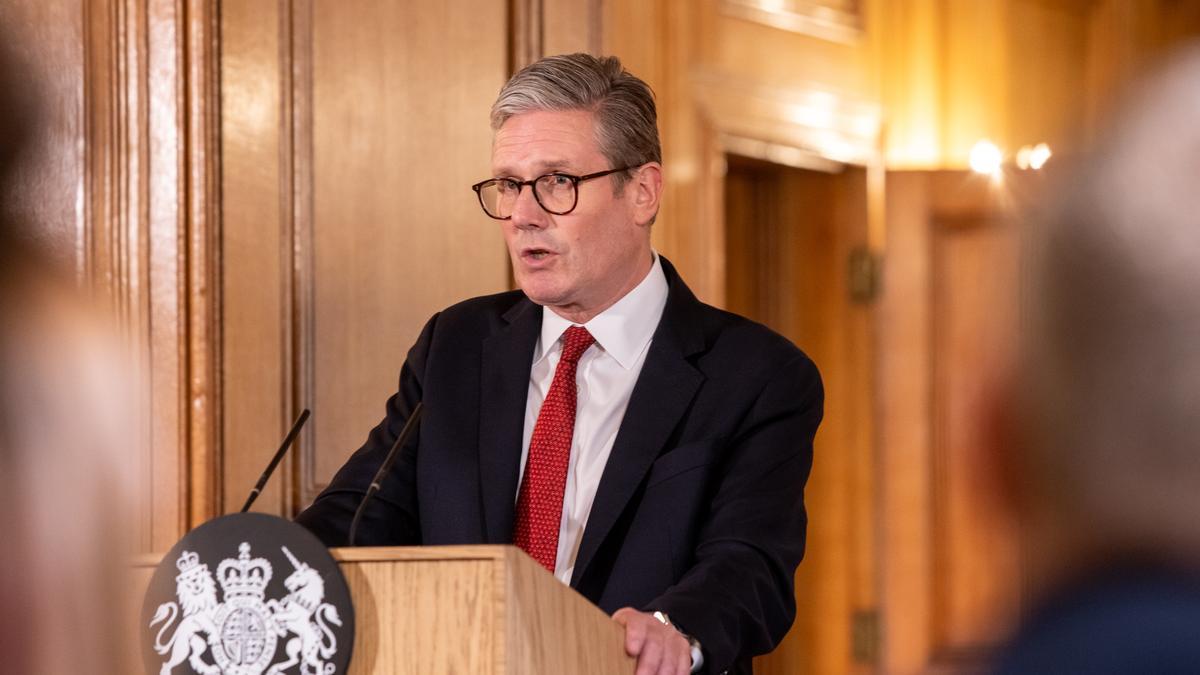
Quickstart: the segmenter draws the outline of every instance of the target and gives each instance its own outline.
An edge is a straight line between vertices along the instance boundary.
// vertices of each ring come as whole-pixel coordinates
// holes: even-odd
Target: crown
[[[182,573],[188,572],[192,568],[196,567],[199,563],[199,558],[197,553],[184,550],[181,554],[176,564],[178,569]]]
[[[180,573],[176,577],[178,581],[183,581],[208,574],[208,569],[206,564],[200,563],[198,554],[185,550],[181,554],[176,563],[176,565]]]
[[[250,545],[243,541],[239,546],[239,555],[237,560],[227,559],[221,562],[217,570],[217,578],[224,591],[224,597],[227,602],[232,598],[243,597],[262,599],[272,575],[271,564],[264,558],[250,558]]]

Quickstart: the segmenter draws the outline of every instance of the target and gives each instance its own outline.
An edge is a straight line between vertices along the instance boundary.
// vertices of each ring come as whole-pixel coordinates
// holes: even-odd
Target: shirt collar
[[[661,318],[668,294],[668,285],[658,254],[654,253],[654,262],[648,274],[636,287],[611,306],[583,325],[595,339],[598,345],[628,371],[636,362],[637,358],[649,343]],[[545,358],[572,322],[560,316],[548,307],[543,306],[541,333],[533,360],[535,364]]]

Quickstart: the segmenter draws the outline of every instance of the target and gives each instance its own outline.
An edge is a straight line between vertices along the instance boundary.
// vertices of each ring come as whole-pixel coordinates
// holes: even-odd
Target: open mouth
[[[553,254],[553,252],[547,249],[541,248],[527,248],[522,251],[521,255],[523,257],[535,260],[541,260]]]

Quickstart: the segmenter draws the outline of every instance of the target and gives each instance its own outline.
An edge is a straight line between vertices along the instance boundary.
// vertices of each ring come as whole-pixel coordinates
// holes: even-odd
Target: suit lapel
[[[576,586],[602,544],[690,405],[704,377],[686,358],[703,349],[703,334],[694,317],[694,311],[700,303],[683,283],[669,262],[662,258],[663,267],[668,279],[669,291],[668,300],[645,362],[635,386],[596,493],[576,559],[571,585]]]
[[[503,315],[508,324],[483,342],[480,398],[479,461],[483,512],[487,543],[511,543],[528,386],[533,353],[541,323],[541,309],[525,298]]]

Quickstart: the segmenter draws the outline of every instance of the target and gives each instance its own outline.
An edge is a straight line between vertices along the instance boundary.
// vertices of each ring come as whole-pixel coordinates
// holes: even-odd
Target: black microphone
[[[399,454],[400,449],[417,428],[423,411],[423,402],[418,402],[409,417],[369,487],[354,515],[350,528],[348,545],[352,547],[355,545],[357,529],[362,515],[368,502],[375,493],[379,491],[382,482],[391,469]]]
[[[241,510],[242,514],[246,512],[257,498],[272,474],[294,441],[310,414],[309,409],[304,409],[299,415],[278,450],[252,490]]]

